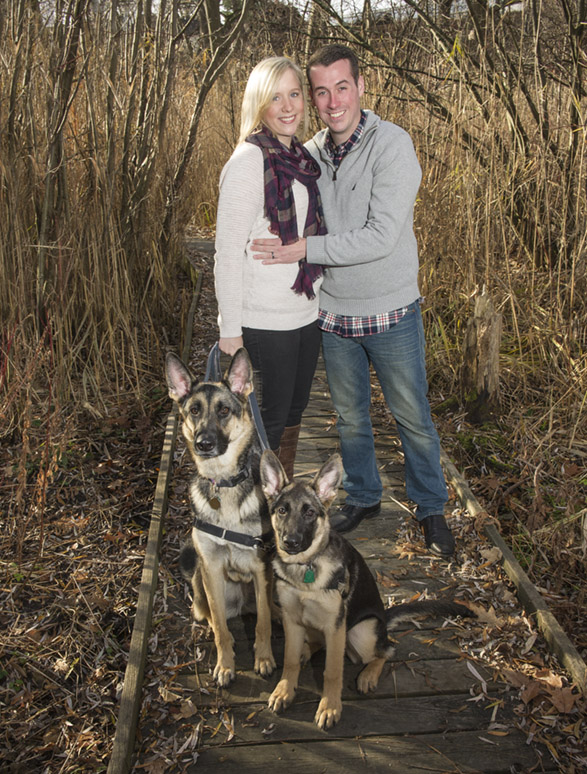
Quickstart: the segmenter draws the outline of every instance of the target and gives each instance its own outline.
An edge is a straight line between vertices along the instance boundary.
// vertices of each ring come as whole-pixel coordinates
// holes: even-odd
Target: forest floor
[[[110,756],[141,571],[169,401],[162,374],[151,374],[150,403],[138,408],[131,396],[113,396],[105,410],[86,408],[76,417],[63,410],[64,443],[39,486],[45,427],[30,427],[27,439],[0,447],[0,716],[0,769],[11,772],[68,773],[105,771]],[[572,455],[554,443],[546,448],[539,472],[525,464],[525,446],[534,442],[512,407],[509,415],[486,427],[470,428],[460,412],[443,412],[435,416],[444,448],[467,478],[475,494],[490,514],[499,518],[503,534],[583,658],[587,655],[586,520],[584,502],[585,471],[581,472],[587,452],[578,442]],[[561,771],[576,774],[587,766],[581,740],[585,738],[587,718],[584,702],[571,685],[551,672],[546,654],[533,663],[527,683],[519,685],[520,707],[527,732],[542,735]],[[197,377],[203,377],[207,353],[216,336],[216,314],[210,258],[197,252],[190,259],[202,273],[203,281],[194,328],[191,362]],[[27,516],[19,521],[11,517],[23,490],[16,485],[25,479],[32,484]],[[39,463],[22,470],[23,443],[39,446]],[[547,514],[565,503],[572,513],[553,521]],[[380,396],[374,395],[375,410],[387,415]],[[431,404],[442,404],[432,380]],[[162,342],[178,351],[177,341]],[[533,644],[528,642],[521,649],[529,654]],[[192,295],[185,277],[185,294]]]

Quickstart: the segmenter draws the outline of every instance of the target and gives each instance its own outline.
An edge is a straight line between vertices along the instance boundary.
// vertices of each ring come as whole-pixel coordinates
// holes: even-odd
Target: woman
[[[221,173],[216,234],[215,273],[216,294],[219,308],[220,349],[231,356],[243,344],[248,351],[257,375],[262,417],[270,447],[277,452],[291,480],[302,414],[307,404],[319,350],[320,336],[317,324],[318,306],[317,291],[321,282],[322,268],[305,263],[266,267],[253,258],[249,247],[253,239],[279,236],[284,244],[291,244],[301,237],[325,233],[321,205],[316,182],[320,174],[319,167],[295,136],[306,131],[307,111],[302,72],[292,61],[284,57],[271,57],[260,62],[250,74],[243,98],[239,144]]]

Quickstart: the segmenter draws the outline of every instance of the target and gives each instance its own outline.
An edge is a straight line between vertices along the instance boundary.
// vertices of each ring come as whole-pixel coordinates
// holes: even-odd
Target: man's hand
[[[283,246],[281,240],[277,238],[269,239],[256,239],[251,244],[251,249],[255,253],[253,257],[257,260],[261,260],[263,264],[267,265],[272,264],[288,264],[298,262],[306,257],[306,239],[303,238],[290,245]]]

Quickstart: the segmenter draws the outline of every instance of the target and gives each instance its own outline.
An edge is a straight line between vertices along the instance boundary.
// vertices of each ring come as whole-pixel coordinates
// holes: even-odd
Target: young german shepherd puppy
[[[166,375],[170,397],[177,402],[182,419],[182,431],[196,468],[196,475],[190,483],[190,496],[194,520],[190,539],[179,556],[182,573],[190,581],[193,593],[192,612],[196,620],[208,620],[213,630],[217,653],[214,677],[220,686],[227,686],[235,677],[233,639],[226,621],[242,612],[252,581],[255,596],[257,616],[255,640],[255,671],[263,675],[269,675],[276,667],[271,647],[270,589],[271,571],[265,548],[272,538],[267,506],[260,484],[259,467],[262,449],[247,400],[253,389],[253,370],[247,351],[241,347],[234,356],[222,382],[197,383],[181,360],[170,352],[166,359]]]
[[[342,462],[339,455],[332,456],[322,467],[311,484],[289,483],[279,460],[271,451],[264,451],[261,461],[261,479],[264,493],[268,500],[277,549],[273,564],[277,596],[280,604],[285,635],[284,667],[281,679],[269,699],[269,707],[276,712],[292,703],[297,686],[301,663],[320,645],[326,648],[323,694],[314,719],[320,728],[329,728],[340,719],[342,708],[343,661],[345,652],[353,662],[366,664],[356,680],[359,692],[366,693],[376,688],[384,663],[393,656],[394,650],[387,638],[387,629],[404,618],[420,614],[444,616],[473,615],[469,609],[456,603],[439,601],[426,601],[404,604],[385,610],[374,578],[359,552],[329,525],[328,508],[335,497],[342,478]]]

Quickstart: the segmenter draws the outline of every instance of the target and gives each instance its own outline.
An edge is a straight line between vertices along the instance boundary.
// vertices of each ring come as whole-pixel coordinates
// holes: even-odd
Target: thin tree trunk
[[[72,0],[67,16],[68,26],[59,59],[58,72],[53,91],[53,102],[51,106],[48,124],[48,146],[45,179],[45,192],[41,215],[41,225],[39,231],[39,247],[37,263],[36,293],[37,319],[40,332],[45,322],[46,268],[51,224],[56,207],[60,203],[56,193],[56,188],[59,177],[62,160],[62,148],[63,130],[70,106],[70,100],[76,68],[80,33],[88,0]],[[66,193],[61,191],[62,197]]]

